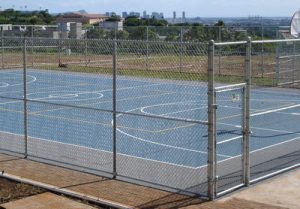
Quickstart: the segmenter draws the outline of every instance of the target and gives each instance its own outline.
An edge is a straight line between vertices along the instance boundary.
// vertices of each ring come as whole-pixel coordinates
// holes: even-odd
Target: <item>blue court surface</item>
[[[203,124],[207,121],[207,88],[205,83],[156,79],[148,79],[117,76],[117,153],[145,159],[191,168],[198,168],[207,165],[207,125]],[[89,74],[28,69],[26,78],[27,82],[28,135],[39,139],[85,147],[112,153],[112,106],[112,76]],[[251,96],[251,151],[269,149],[277,145],[299,139],[300,91],[277,89],[273,89],[253,89]],[[221,161],[234,158],[242,154],[242,102],[240,89],[228,92],[221,92],[217,94],[217,159]],[[13,70],[1,70],[0,75],[0,132],[24,135],[23,110],[23,76],[21,68]]]

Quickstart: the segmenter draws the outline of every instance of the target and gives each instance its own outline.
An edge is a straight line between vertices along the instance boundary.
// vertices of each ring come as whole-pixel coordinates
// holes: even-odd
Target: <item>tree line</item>
[[[49,14],[48,10],[34,11],[19,11],[12,9],[6,9],[8,10],[1,11],[0,14],[0,24],[4,24],[23,25],[42,25],[55,24],[56,16]]]

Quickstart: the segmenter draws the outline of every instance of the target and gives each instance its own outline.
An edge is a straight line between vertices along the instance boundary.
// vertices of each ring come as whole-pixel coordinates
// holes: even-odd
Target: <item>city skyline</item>
[[[149,13],[155,12],[164,13],[164,17],[173,17],[173,10],[180,14],[185,11],[187,17],[246,17],[250,15],[265,16],[263,17],[274,16],[291,16],[300,6],[298,0],[287,0],[283,1],[277,0],[250,0],[246,1],[234,0],[229,1],[223,0],[213,0],[209,1],[199,0],[191,0],[187,1],[179,0],[173,0],[157,1],[159,0],[146,1],[140,4],[140,1],[134,0],[127,0],[126,2],[114,0],[84,0],[86,1],[73,0],[70,4],[70,1],[66,1],[54,0],[50,1],[46,0],[0,0],[1,4],[0,10],[11,8],[18,10],[43,10],[48,9],[50,13],[57,13],[71,11],[85,10],[91,13],[96,13],[115,12],[120,15],[125,11],[129,12],[133,11],[143,13],[143,11],[147,11]]]

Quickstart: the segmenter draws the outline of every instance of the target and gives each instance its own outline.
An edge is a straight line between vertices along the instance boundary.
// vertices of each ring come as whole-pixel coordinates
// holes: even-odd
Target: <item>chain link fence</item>
[[[30,159],[81,170],[123,180],[174,191],[182,191],[186,193],[206,195],[207,187],[206,165],[207,161],[207,105],[206,101],[207,71],[207,44],[175,43],[148,41],[56,39],[22,38],[2,38],[4,60],[3,64],[0,90],[1,106],[7,105],[0,120],[4,125],[0,132],[6,133],[6,138],[1,139],[1,150],[15,151]],[[18,100],[19,107],[7,101]],[[16,133],[15,142],[9,138]],[[8,72],[12,76],[5,77]],[[19,125],[13,124],[20,121]]]
[[[262,25],[258,26],[222,26],[198,25],[191,25],[175,26],[171,25],[165,26],[124,26],[116,28],[106,28],[92,25],[88,26],[80,26],[81,29],[76,31],[76,37],[79,39],[106,39],[111,40],[115,39],[124,40],[162,41],[173,42],[202,42],[211,40],[215,40],[217,42],[239,41],[246,40],[248,36],[252,36],[255,40],[282,39],[287,38],[289,31],[289,27],[271,26]],[[59,25],[11,25],[10,28],[1,31],[1,36],[15,37],[42,38],[75,38],[70,26],[71,25],[66,25],[63,27]],[[263,47],[260,51],[264,51]]]
[[[211,199],[264,178],[299,165],[299,104],[298,73],[298,46],[300,40],[287,40],[249,41],[208,43],[148,41],[136,40],[70,39],[26,38],[1,37],[0,122],[1,126],[0,150],[5,153],[19,153],[27,158],[158,188],[188,194],[207,196]]]

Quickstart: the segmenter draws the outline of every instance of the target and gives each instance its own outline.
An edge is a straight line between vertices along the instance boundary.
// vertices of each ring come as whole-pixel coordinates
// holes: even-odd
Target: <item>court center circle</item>
[[[79,96],[78,94],[72,93],[74,94],[70,93],[69,94],[67,93],[63,94],[51,94],[48,96],[49,98],[60,99],[60,98],[62,99],[66,99],[75,98]]]
[[[0,82],[0,88],[4,88],[9,86],[9,84],[5,82]]]

